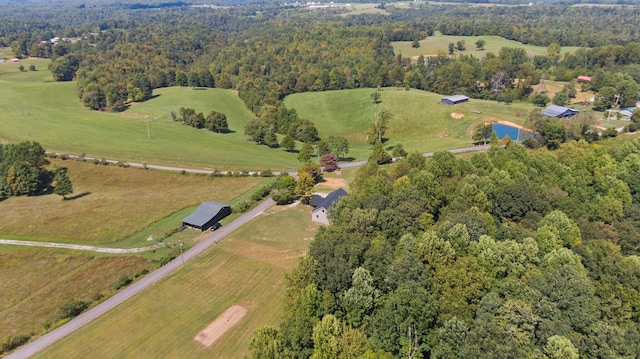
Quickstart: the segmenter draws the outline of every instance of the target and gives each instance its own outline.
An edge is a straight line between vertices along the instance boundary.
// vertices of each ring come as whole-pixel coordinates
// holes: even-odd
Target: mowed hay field
[[[5,62],[0,64],[0,141],[17,142],[28,140],[39,141],[47,150],[71,154],[85,154],[94,157],[134,162],[185,166],[214,169],[281,169],[297,165],[296,155],[277,149],[271,149],[251,143],[244,134],[244,127],[253,117],[235,91],[218,89],[195,90],[187,87],[155,89],[153,98],[143,103],[132,104],[129,110],[119,113],[92,111],[82,106],[77,96],[75,82],[53,82],[47,66],[51,61],[40,59],[28,59],[18,63]],[[172,121],[169,110],[178,112],[181,107],[192,108],[206,115],[213,110],[227,114],[230,133],[220,134],[193,128]],[[27,69],[33,63],[39,71],[18,71],[21,64]],[[150,132],[150,140],[148,135],[147,124]]]
[[[0,249],[0,341],[10,336],[31,335],[39,336],[45,332],[47,327],[59,321],[62,314],[61,306],[71,301],[94,301],[103,296],[111,296],[115,291],[110,287],[123,275],[132,279],[145,270],[152,270],[156,267],[152,261],[140,257],[126,256],[115,257],[111,256],[98,256],[86,253],[37,248],[8,246],[2,245]]]
[[[498,55],[501,48],[505,47],[518,48],[523,48],[529,56],[541,55],[546,56],[548,51],[546,47],[523,44],[517,41],[509,40],[496,36],[457,36],[443,35],[437,32],[432,36],[420,40],[420,48],[412,48],[412,41],[407,41],[391,42],[396,54],[402,54],[403,57],[409,57],[416,61],[421,54],[425,57],[437,56],[440,53],[448,55],[448,46],[450,42],[455,44],[459,41],[465,41],[466,51],[455,51],[453,55],[472,55],[478,58],[483,58],[488,51]],[[566,53],[573,53],[580,47],[561,47],[561,53],[562,57]],[[485,41],[484,50],[482,51],[477,50],[475,43],[481,39]]]
[[[235,178],[173,173],[132,168],[98,165],[82,161],[53,159],[50,167],[67,167],[67,173],[73,184],[74,193],[69,196],[74,199],[64,200],[60,196],[52,194],[30,197],[23,196],[10,198],[0,202],[0,238],[11,238],[89,244],[111,244],[115,246],[139,247],[151,245],[145,239],[152,234],[157,239],[167,231],[180,226],[182,218],[187,215],[191,207],[210,200],[233,204],[234,199],[246,193],[267,180],[257,177],[247,177]],[[156,224],[166,218],[171,219],[163,225]],[[127,240],[130,236],[136,240]]]
[[[282,313],[281,300],[284,293],[284,274],[296,265],[299,257],[305,252],[318,227],[310,221],[310,207],[299,205],[294,207],[272,207],[269,211],[253,220],[167,278],[41,353],[38,358],[239,358],[248,354],[248,344],[254,330],[260,325],[277,325]],[[210,347],[206,348],[193,338],[233,305],[239,305],[247,309],[247,315]]]
[[[394,88],[384,88],[381,92],[381,101],[378,105],[378,111],[386,107],[394,116],[384,137],[389,140],[384,145],[389,148],[400,142],[407,151],[435,151],[472,146],[471,129],[480,122],[495,120],[505,120],[523,124],[527,114],[535,108],[530,104],[517,103],[506,105],[491,101],[471,99],[469,102],[453,106],[440,104],[442,95],[414,89],[407,91]],[[366,131],[372,120],[375,108],[371,98],[374,89],[356,89],[352,90],[329,91],[318,93],[304,93],[287,96],[284,101],[288,108],[295,108],[300,116],[314,121],[322,139],[331,136],[345,136],[351,144],[350,157],[360,160],[361,153],[366,160],[371,151],[371,146],[366,143]],[[463,119],[453,119],[452,113],[465,115]]]

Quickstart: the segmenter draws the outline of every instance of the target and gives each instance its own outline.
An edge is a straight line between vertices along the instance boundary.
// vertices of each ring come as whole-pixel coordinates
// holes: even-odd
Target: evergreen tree
[[[73,193],[73,189],[71,181],[64,170],[60,169],[56,173],[54,180],[55,182],[55,188],[54,193],[63,197],[63,200],[65,200],[67,195]]]

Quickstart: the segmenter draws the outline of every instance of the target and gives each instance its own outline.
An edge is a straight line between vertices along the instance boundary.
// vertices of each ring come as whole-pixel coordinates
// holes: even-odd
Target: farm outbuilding
[[[196,210],[182,220],[182,226],[200,230],[203,231],[208,229],[217,224],[232,213],[231,207],[225,204],[212,201],[208,201],[202,203]]]
[[[330,193],[325,197],[314,195],[310,202],[311,206],[315,207],[312,212],[312,221],[319,223],[326,224],[330,224],[327,216],[327,212],[336,201],[340,198],[347,195],[347,193],[344,189],[340,188]]]
[[[561,106],[555,105],[551,105],[545,109],[541,111],[541,114],[548,117],[563,118],[569,118],[579,113],[579,110],[577,110]]]
[[[469,101],[469,97],[468,97],[464,95],[453,95],[451,96],[444,97],[440,100],[442,104],[453,105]]]

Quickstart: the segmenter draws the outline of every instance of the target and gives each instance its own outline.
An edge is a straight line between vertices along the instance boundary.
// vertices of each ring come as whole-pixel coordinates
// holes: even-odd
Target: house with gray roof
[[[579,113],[579,110],[577,110],[561,106],[555,105],[551,105],[545,109],[541,111],[541,114],[548,117],[563,118],[569,118]]]
[[[182,226],[200,230],[203,231],[208,229],[216,225],[217,227],[220,221],[230,215],[232,211],[230,206],[222,203],[212,201],[208,201],[202,203],[196,210],[182,220]]]
[[[342,197],[348,194],[344,189],[340,188],[323,197],[318,195],[314,195],[310,203],[314,207],[315,207],[312,211],[312,221],[319,223],[326,224],[330,224],[327,214],[332,205],[336,202]]]

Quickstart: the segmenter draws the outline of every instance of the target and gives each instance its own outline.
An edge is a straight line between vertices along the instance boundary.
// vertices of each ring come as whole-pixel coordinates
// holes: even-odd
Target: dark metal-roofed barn
[[[212,201],[208,201],[202,203],[196,210],[182,220],[182,224],[183,226],[201,230],[202,231],[207,230],[232,213],[230,206],[225,204]]]
[[[541,111],[541,114],[548,117],[563,118],[570,118],[580,112],[577,110],[561,106],[555,105],[551,105],[545,109]]]
[[[468,97],[464,95],[453,95],[451,96],[444,97],[440,100],[442,104],[453,105],[469,101],[469,97]]]

